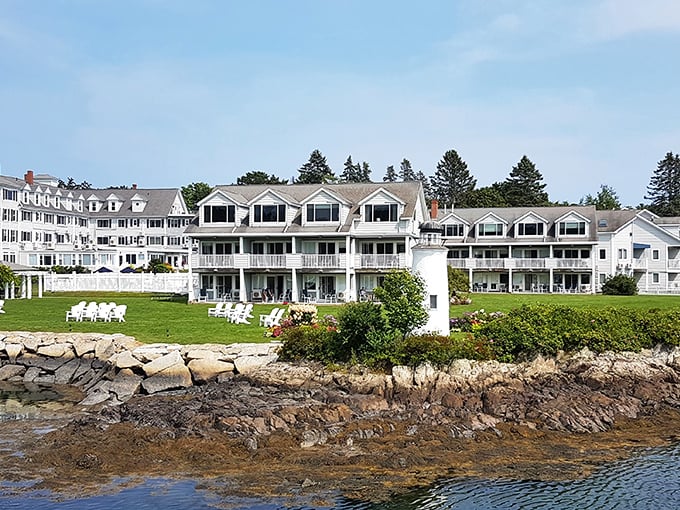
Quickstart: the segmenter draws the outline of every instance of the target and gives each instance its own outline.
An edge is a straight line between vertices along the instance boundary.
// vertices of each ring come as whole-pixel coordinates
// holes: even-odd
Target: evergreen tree
[[[432,192],[430,183],[430,179],[421,171],[415,172],[415,178],[414,180],[422,182],[425,199],[429,205],[432,199]]]
[[[236,185],[270,184],[287,184],[288,181],[286,179],[282,179],[274,175],[270,175],[263,171],[251,171],[238,178],[237,179]]]
[[[483,208],[500,207],[507,207],[508,205],[505,200],[502,183],[495,183],[490,186],[475,189],[469,192],[467,196],[467,207]]]
[[[469,197],[470,192],[475,189],[476,181],[469,172],[466,164],[459,156],[455,150],[449,150],[444,154],[442,159],[438,162],[436,171],[434,175],[431,179],[431,190],[433,198],[437,198],[441,206],[458,207],[468,207]]]
[[[327,163],[326,159],[318,149],[315,149],[310,155],[308,162],[303,165],[299,170],[299,176],[295,183],[304,184],[319,184],[323,183],[334,182],[336,178],[331,168]]]
[[[80,189],[83,190],[87,189],[91,189],[91,184],[86,181],[82,181],[81,183],[77,183],[72,177],[68,177],[67,183],[60,179],[58,181],[57,187],[64,189],[76,190]]]
[[[395,170],[393,165],[391,165],[387,167],[385,176],[383,177],[383,181],[386,182],[396,182],[398,178],[398,177]]]
[[[644,198],[651,201],[651,203],[648,208],[657,215],[664,216],[680,216],[680,156],[672,153],[668,152],[663,160],[659,161],[647,187],[648,194]]]
[[[548,195],[545,191],[546,184],[542,182],[543,178],[540,172],[535,165],[525,154],[514,168],[513,167],[508,178],[503,183],[503,189],[505,200],[510,207],[543,206],[549,205]]]
[[[360,169],[359,165],[355,165],[352,160],[352,156],[350,154],[344,164],[344,169],[340,176],[340,180],[346,182],[356,182],[357,175]]]
[[[400,176],[402,181],[406,182],[415,180],[415,173],[409,160],[404,158],[400,164]]]
[[[600,190],[596,196],[587,195],[579,201],[579,205],[592,205],[598,210],[620,210],[622,207],[616,192],[612,187],[611,187],[604,184],[600,186]]]
[[[181,188],[181,192],[188,210],[191,211],[196,209],[196,204],[208,195],[212,189],[209,184],[202,182],[195,182]]]
[[[361,165],[361,169],[359,173],[359,181],[357,182],[371,182],[371,170],[369,165],[365,160]]]

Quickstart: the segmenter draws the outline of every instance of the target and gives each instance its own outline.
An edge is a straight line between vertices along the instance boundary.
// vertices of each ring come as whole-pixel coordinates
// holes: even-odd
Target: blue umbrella
[[[102,267],[97,270],[94,272],[101,273],[112,272],[112,270],[106,267]]]

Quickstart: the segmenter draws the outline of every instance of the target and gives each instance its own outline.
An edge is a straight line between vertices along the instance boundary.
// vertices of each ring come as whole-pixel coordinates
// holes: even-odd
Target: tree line
[[[382,182],[417,181],[422,183],[425,197],[428,204],[435,198],[442,207],[455,208],[528,207],[566,205],[593,205],[599,210],[617,210],[623,208],[616,191],[610,185],[602,184],[596,194],[587,194],[576,203],[550,201],[542,174],[533,162],[525,155],[514,165],[505,179],[487,186],[479,187],[467,164],[454,149],[445,152],[437,164],[433,175],[428,176],[420,170],[416,171],[409,160],[404,157],[396,169],[394,165],[388,166],[382,178]],[[236,185],[255,185],[345,183],[374,182],[370,165],[367,161],[355,162],[350,154],[347,158],[340,175],[336,175],[319,149],[314,149],[308,159],[298,170],[298,176],[289,180],[260,170],[250,171],[237,178]],[[650,202],[638,204],[637,209],[646,208],[661,216],[680,216],[680,155],[668,152],[653,171],[644,199]],[[189,210],[194,210],[197,203],[210,193],[212,186],[204,182],[195,182],[180,188]],[[59,187],[70,189],[90,189],[90,184],[86,182],[78,183],[69,177],[67,181],[59,181]]]

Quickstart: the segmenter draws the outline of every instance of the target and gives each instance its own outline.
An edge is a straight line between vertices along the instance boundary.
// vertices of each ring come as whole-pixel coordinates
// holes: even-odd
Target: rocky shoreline
[[[25,458],[0,461],[4,471],[39,477],[45,487],[68,490],[69,482],[82,481],[85,472],[94,489],[114,476],[186,476],[228,480],[230,491],[277,495],[307,489],[316,493],[330,491],[381,498],[395,490],[450,476],[495,476],[525,478],[556,478],[585,476],[601,462],[623,457],[639,446],[655,446],[677,441],[680,421],[680,350],[657,349],[637,353],[595,354],[586,351],[571,355],[516,364],[459,360],[443,371],[424,365],[417,368],[395,367],[390,375],[358,370],[332,372],[320,366],[281,364],[269,350],[267,362],[244,370],[224,371],[188,387],[101,401],[96,408],[43,437],[24,440]],[[88,388],[114,380],[123,369],[141,378],[143,367],[112,369]],[[188,353],[198,346],[191,346],[173,352]]]

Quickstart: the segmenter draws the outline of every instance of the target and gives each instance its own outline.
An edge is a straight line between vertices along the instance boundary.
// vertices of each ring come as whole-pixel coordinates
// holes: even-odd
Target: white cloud
[[[592,25],[594,35],[603,39],[615,39],[642,32],[680,32],[680,3],[676,0],[604,0],[586,11],[586,17],[583,21],[585,25]]]

